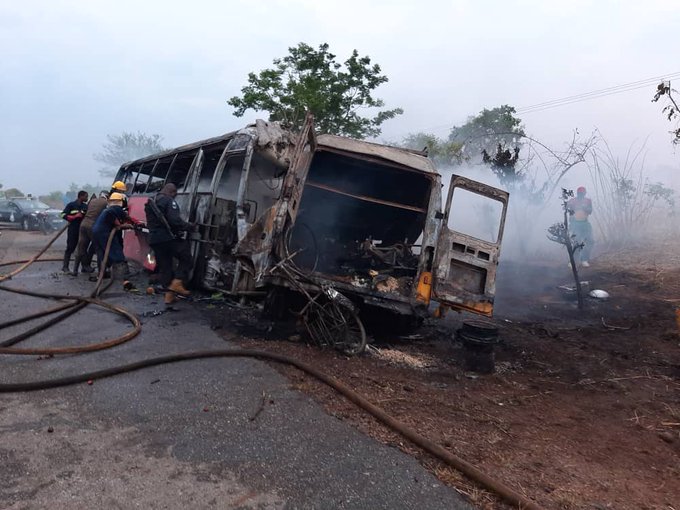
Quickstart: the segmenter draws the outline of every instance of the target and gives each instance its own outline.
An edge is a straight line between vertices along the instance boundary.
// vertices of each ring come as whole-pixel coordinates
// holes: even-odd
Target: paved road
[[[411,457],[368,438],[340,420],[330,416],[305,395],[291,389],[288,380],[265,363],[244,359],[214,359],[157,367],[73,387],[0,396],[0,508],[17,509],[139,508],[178,509],[194,508],[407,509],[469,509],[456,492],[440,483]],[[4,356],[0,359],[0,382],[29,381],[102,368],[153,356],[191,350],[229,347],[191,306],[182,303],[180,312],[146,318],[142,334],[127,344],[104,352],[40,360],[36,357]],[[130,326],[122,318],[89,307],[66,322],[21,345],[56,345],[79,344],[115,336]],[[37,264],[9,284],[39,290],[86,294],[93,284],[57,274],[59,263]],[[10,260],[45,241],[39,234],[4,233],[0,240],[0,259]],[[44,301],[4,293],[0,293],[0,317],[15,317],[47,306]],[[140,314],[162,308],[160,297],[136,296],[114,290],[106,296]],[[17,329],[0,331],[0,341],[16,333]],[[266,403],[256,419],[252,420],[262,403],[264,394]]]

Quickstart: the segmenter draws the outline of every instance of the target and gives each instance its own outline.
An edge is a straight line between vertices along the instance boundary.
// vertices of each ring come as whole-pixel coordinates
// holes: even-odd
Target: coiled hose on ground
[[[115,230],[113,230],[108,240],[97,283],[90,296],[70,296],[29,291],[0,285],[0,290],[41,298],[72,301],[24,317],[0,323],[0,330],[52,314],[63,312],[44,323],[10,339],[0,343],[0,354],[44,355],[48,354],[72,354],[88,352],[109,348],[131,340],[141,331],[141,323],[133,314],[122,307],[104,301],[98,298],[112,283],[102,288],[105,267]],[[350,401],[388,427],[438,459],[461,472],[484,488],[494,493],[507,502],[521,509],[540,510],[540,506],[429,439],[399,421],[343,383],[311,366],[288,356],[259,350],[236,349],[224,350],[197,351],[158,357],[96,371],[60,378],[33,382],[0,384],[0,393],[26,392],[61,387],[130,372],[153,366],[197,359],[246,357],[275,362],[292,366],[315,378],[337,391]],[[69,317],[89,304],[93,304],[126,317],[134,328],[125,334],[107,341],[80,346],[49,348],[17,348],[12,346]],[[51,261],[56,259],[39,259],[66,229],[62,228],[47,245],[29,260],[1,263],[0,267],[21,264],[18,268],[0,277],[0,283],[15,276],[35,262]]]

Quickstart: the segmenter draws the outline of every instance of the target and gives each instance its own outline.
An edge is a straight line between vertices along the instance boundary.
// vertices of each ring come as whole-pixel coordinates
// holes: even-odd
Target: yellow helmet
[[[112,184],[112,190],[114,189],[123,193],[127,191],[127,188],[125,183],[121,181],[117,181]]]
[[[109,201],[124,201],[126,198],[124,194],[116,192],[112,193],[111,193],[109,197]]]

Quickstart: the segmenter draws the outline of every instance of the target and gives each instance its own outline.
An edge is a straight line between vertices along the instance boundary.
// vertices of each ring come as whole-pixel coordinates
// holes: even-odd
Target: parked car
[[[22,198],[0,199],[0,222],[18,225],[25,231],[32,230],[56,230],[64,224],[64,220],[61,217],[61,211],[53,208],[37,199],[20,197]]]

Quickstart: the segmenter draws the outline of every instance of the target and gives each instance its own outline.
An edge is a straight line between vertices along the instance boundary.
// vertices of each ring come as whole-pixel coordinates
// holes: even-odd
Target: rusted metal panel
[[[507,192],[454,174],[452,178],[438,241],[435,260],[433,294],[436,300],[445,305],[489,316],[492,314],[495,291],[496,274],[509,196]],[[467,190],[486,198],[500,202],[503,206],[498,233],[497,242],[486,241],[450,229],[446,223],[449,218],[454,192],[457,188]]]
[[[269,153],[278,161],[285,160],[292,146],[293,151],[289,159],[289,167],[284,179],[281,196],[275,205],[264,213],[240,238],[234,250],[235,254],[241,263],[240,267],[251,275],[256,285],[260,282],[269,268],[276,249],[286,228],[294,223],[306,177],[316,145],[313,127],[313,117],[308,113],[302,129],[294,145],[275,144],[269,143],[264,147],[271,147]],[[240,287],[233,290],[246,290]],[[240,285],[236,280],[234,285]]]
[[[308,113],[298,138],[286,177],[283,185],[282,198],[277,216],[276,233],[281,234],[286,226],[294,223],[300,203],[301,196],[312,159],[317,147],[316,137],[314,131],[313,116]]]
[[[395,147],[333,135],[325,134],[318,136],[318,146],[332,151],[333,149],[352,153],[369,158],[373,158],[390,161],[397,163],[406,168],[427,173],[437,173],[432,161],[427,158],[422,151],[416,151],[399,147]]]

